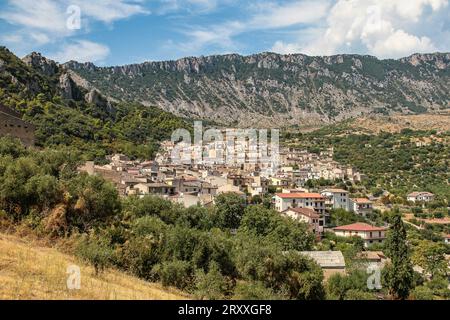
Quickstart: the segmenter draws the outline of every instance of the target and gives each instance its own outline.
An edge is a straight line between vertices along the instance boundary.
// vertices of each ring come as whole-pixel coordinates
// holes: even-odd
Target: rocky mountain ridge
[[[156,105],[175,114],[187,117],[213,120],[221,123],[245,126],[270,126],[282,124],[302,124],[339,121],[346,118],[375,113],[388,114],[398,113],[411,114],[448,108],[450,104],[450,53],[416,54],[397,60],[380,60],[375,57],[364,55],[339,55],[324,57],[312,57],[301,54],[283,55],[272,53],[262,53],[244,57],[236,54],[184,58],[174,61],[149,62],[113,67],[98,67],[91,63],[79,63],[72,61],[64,64],[65,68],[72,71],[103,93],[118,100],[137,101],[147,105]]]

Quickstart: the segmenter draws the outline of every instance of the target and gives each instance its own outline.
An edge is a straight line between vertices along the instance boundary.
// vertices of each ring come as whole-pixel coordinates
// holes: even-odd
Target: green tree
[[[218,218],[222,227],[225,228],[235,229],[239,227],[246,205],[246,200],[239,195],[231,192],[232,193],[224,193],[217,196],[215,200],[217,213]]]
[[[196,284],[196,288],[195,292],[196,296],[200,299],[205,299],[214,300],[223,299],[229,290],[228,286],[228,282],[226,278],[221,274],[219,267],[215,262],[212,262],[207,273],[202,270],[197,271],[195,280]]]
[[[391,259],[391,263],[386,266],[384,272],[384,278],[390,294],[395,299],[405,299],[408,297],[413,285],[413,270],[408,246],[406,240],[406,231],[401,218],[401,214],[396,212],[391,219],[391,223],[386,242],[386,254]]]
[[[412,261],[416,264],[423,268],[425,272],[430,273],[432,277],[439,275],[445,275],[447,268],[447,264],[445,260],[445,253],[446,251],[443,245],[426,240],[422,240],[414,249],[412,257]]]

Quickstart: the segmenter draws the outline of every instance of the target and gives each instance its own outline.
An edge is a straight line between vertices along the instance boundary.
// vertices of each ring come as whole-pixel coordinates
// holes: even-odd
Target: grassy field
[[[0,233],[0,299],[84,299],[100,300],[113,299],[140,299],[151,300],[155,299],[162,300],[184,299],[189,298],[175,289],[165,288],[158,284],[146,282],[118,271],[109,269],[96,276],[93,268],[81,262],[73,256],[64,254],[55,249],[43,246],[31,240],[23,240],[16,236]],[[68,276],[67,268],[72,265],[80,266],[81,276],[80,289],[68,290],[67,285]]]

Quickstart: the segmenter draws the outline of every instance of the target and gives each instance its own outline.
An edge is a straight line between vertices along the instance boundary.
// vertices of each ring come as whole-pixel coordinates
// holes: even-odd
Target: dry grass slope
[[[62,253],[54,249],[40,246],[35,243],[22,240],[17,237],[0,233],[0,299],[90,299],[94,300],[121,299],[169,300],[178,299],[184,299],[188,297],[173,289],[164,288],[158,284],[149,283],[115,270],[108,270],[96,277],[93,268],[81,262],[74,257]],[[69,290],[66,285],[69,274],[66,273],[68,265],[78,265],[81,270],[81,286],[79,290]]]

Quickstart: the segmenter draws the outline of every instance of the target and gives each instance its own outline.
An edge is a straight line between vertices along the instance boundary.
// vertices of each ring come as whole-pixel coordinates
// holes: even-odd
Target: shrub
[[[184,289],[191,289],[193,277],[192,272],[192,268],[190,263],[186,261],[178,260],[174,260],[172,261],[166,261],[154,267],[153,272],[157,274],[163,285],[164,286],[173,286],[183,290]]]
[[[229,292],[229,284],[227,280],[221,273],[217,264],[212,261],[207,274],[202,270],[197,270],[195,278],[196,288],[195,292],[196,296],[200,299],[205,299],[214,300],[223,299]]]
[[[130,239],[123,245],[121,253],[121,258],[118,264],[127,269],[139,277],[146,279],[152,279],[154,275],[153,276],[152,270],[155,265],[161,261],[161,253],[162,249],[161,240],[150,235],[146,236],[134,237]]]
[[[411,294],[411,298],[415,300],[433,300],[434,298],[433,291],[429,288],[425,286],[418,286],[413,290]]]
[[[79,242],[76,252],[78,256],[79,256],[84,260],[92,264],[95,270],[95,274],[97,275],[110,265],[113,260],[114,252],[107,244],[103,242],[99,239],[95,237],[86,237]]]
[[[233,299],[240,300],[277,300],[285,298],[283,295],[277,294],[270,288],[266,288],[262,282],[258,281],[247,281],[243,282],[238,282],[235,288],[234,293]]]

